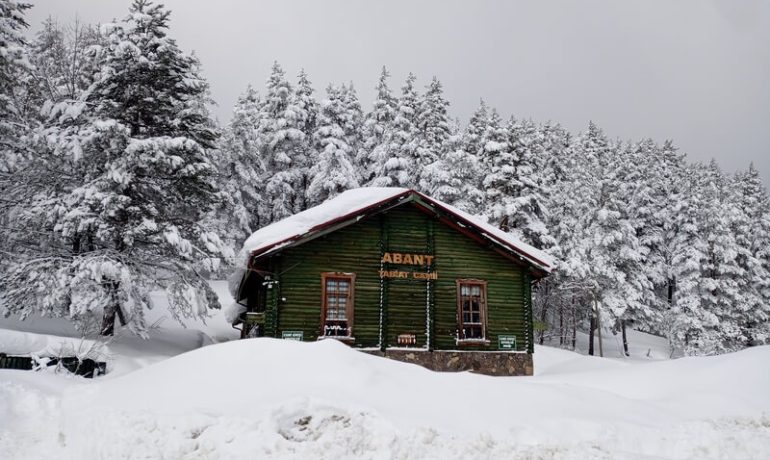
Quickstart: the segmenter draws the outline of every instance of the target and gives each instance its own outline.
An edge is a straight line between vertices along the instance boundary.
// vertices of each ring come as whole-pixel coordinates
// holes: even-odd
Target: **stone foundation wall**
[[[531,354],[527,353],[473,351],[436,351],[397,349],[389,349],[384,352],[377,350],[366,350],[367,353],[409,363],[417,364],[435,371],[450,372],[470,371],[476,373],[495,376],[533,376],[533,359]]]

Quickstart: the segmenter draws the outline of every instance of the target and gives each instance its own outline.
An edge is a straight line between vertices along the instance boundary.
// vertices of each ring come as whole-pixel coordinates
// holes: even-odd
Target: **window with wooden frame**
[[[328,337],[351,338],[352,334],[354,306],[354,294],[355,274],[347,273],[322,273],[322,336]]]
[[[487,282],[482,280],[470,279],[461,279],[457,281],[457,300],[459,341],[486,341],[487,308]]]

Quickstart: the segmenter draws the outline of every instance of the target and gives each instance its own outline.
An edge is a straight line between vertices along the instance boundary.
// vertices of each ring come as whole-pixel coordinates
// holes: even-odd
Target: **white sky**
[[[727,171],[744,168],[753,161],[770,185],[770,2],[763,0],[542,0],[407,1],[327,0],[320,1],[168,0],[163,3],[172,10],[171,34],[183,48],[198,53],[218,105],[214,113],[225,123],[237,97],[251,81],[260,90],[275,59],[293,76],[303,66],[320,91],[330,82],[354,81],[365,109],[370,107],[380,67],[385,64],[392,73],[391,86],[397,94],[408,71],[416,73],[422,86],[435,74],[442,81],[454,115],[466,120],[482,97],[506,116],[531,117],[538,121],[555,120],[577,133],[593,119],[609,136],[630,139],[651,137],[661,142],[670,137],[691,159],[707,161],[714,156]],[[124,17],[131,0],[30,0],[35,6],[27,16],[35,31],[48,15],[66,23],[77,15],[85,22],[100,22]]]

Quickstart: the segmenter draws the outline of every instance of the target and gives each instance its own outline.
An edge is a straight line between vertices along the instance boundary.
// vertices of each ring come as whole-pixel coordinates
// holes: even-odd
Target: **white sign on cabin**
[[[516,350],[516,335],[498,335],[498,349],[503,350]]]
[[[304,335],[303,331],[282,331],[282,339],[288,340],[303,341]]]

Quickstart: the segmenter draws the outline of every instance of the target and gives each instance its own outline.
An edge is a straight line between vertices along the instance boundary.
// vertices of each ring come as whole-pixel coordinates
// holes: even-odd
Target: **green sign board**
[[[303,331],[282,331],[282,339],[288,340],[303,341]]]
[[[498,349],[503,350],[516,350],[516,335],[498,335]]]

